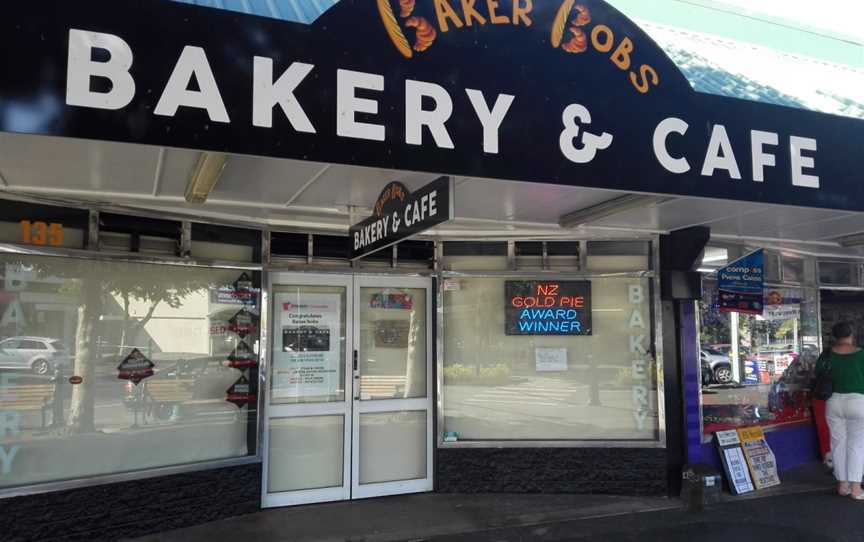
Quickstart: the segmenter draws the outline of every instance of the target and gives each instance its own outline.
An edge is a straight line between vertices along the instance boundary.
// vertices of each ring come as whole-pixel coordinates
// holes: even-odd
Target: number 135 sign
[[[64,239],[63,225],[59,223],[48,223],[40,221],[33,222],[26,220],[21,221],[23,243],[43,246],[47,245],[52,246],[62,246]]]

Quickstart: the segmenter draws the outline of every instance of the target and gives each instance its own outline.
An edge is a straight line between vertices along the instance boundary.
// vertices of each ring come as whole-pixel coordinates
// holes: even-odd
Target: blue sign
[[[731,263],[718,271],[719,308],[721,312],[734,312],[746,314],[762,315],[764,308],[764,251],[760,249]]]

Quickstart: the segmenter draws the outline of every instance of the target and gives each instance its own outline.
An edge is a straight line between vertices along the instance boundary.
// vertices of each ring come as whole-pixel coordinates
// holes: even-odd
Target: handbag
[[[815,399],[820,400],[829,400],[833,394],[833,383],[831,363],[831,353],[828,351],[822,355],[817,363],[817,368],[812,387],[812,394]]]

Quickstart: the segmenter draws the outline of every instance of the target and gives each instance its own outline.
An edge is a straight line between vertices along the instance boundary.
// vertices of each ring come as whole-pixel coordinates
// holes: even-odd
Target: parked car
[[[729,384],[733,382],[733,373],[730,358],[719,351],[709,347],[703,347],[700,352],[700,356],[703,368],[703,383],[707,375],[711,379],[708,383]]]
[[[28,370],[37,375],[45,375],[50,374],[56,369],[65,369],[71,365],[71,357],[69,352],[62,342],[53,338],[23,336],[10,338],[0,341],[0,369],[23,370]]]

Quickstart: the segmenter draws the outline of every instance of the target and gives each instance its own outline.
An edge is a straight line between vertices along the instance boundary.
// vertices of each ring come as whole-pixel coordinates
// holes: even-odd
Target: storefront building
[[[754,424],[769,427],[782,468],[815,459],[815,442],[804,383],[823,342],[820,289],[850,295],[864,286],[864,257],[853,236],[864,230],[859,120],[696,92],[671,59],[639,27],[604,2],[442,1],[315,2],[286,16],[268,2],[225,3],[226,10],[163,0],[76,3],[48,0],[11,7],[0,36],[5,51],[0,82],[0,485],[0,531],[19,538],[132,536],[274,507],[424,492],[511,492],[675,495],[684,463],[711,460],[710,435],[718,429]],[[717,312],[713,271],[757,249],[766,250],[766,296],[778,295],[778,313],[757,318]]]

